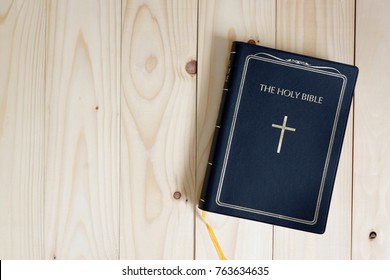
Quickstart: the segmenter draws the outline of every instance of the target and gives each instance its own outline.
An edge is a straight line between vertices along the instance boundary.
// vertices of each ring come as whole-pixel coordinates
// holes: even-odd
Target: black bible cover
[[[223,92],[220,111],[215,130],[213,143],[199,203],[199,208],[208,211],[292,228],[322,234],[325,230],[333,188],[358,70],[355,66],[305,56],[240,42],[233,42],[229,65]]]

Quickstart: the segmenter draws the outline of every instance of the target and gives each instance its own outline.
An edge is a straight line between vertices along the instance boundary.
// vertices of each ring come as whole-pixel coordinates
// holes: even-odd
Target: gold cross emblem
[[[281,129],[281,131],[278,145],[277,149],[277,153],[280,153],[282,145],[284,134],[286,130],[289,131],[295,132],[296,130],[295,128],[289,127],[287,125],[287,120],[288,116],[284,116],[283,124],[282,125],[272,124],[272,127]]]

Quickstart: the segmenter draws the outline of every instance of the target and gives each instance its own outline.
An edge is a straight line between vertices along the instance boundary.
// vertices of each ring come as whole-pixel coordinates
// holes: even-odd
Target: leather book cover
[[[358,71],[357,67],[349,65],[240,42],[233,42],[230,60],[208,165],[199,203],[199,208],[208,211],[316,233],[323,233],[325,230],[335,178]]]

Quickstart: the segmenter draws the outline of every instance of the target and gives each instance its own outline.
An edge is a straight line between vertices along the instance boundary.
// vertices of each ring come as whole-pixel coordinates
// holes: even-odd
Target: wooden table
[[[356,65],[361,69],[345,140],[326,233],[317,235],[219,215],[208,215],[227,257],[233,259],[390,259],[390,122],[388,118],[390,103],[390,19],[390,1],[346,0],[261,0],[169,0],[99,1],[57,0],[18,1],[0,0],[0,259],[216,259],[217,255],[196,206],[204,174],[221,96],[230,45],[233,40],[252,41],[258,44]]]

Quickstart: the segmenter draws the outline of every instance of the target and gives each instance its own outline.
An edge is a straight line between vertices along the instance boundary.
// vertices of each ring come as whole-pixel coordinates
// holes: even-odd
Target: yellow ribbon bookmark
[[[205,223],[206,223],[207,229],[214,246],[215,247],[218,254],[220,260],[227,260],[227,258],[224,254],[222,249],[215,234],[213,229],[206,219],[206,212],[204,211],[202,211],[202,217]]]

